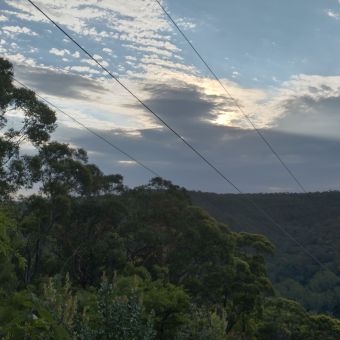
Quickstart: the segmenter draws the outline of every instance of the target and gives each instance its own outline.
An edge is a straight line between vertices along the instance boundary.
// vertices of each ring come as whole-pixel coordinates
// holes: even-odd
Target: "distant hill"
[[[333,191],[320,193],[300,194],[281,193],[271,194],[247,194],[243,195],[196,192],[190,192],[193,203],[205,209],[217,219],[229,225],[230,229],[234,231],[245,231],[253,233],[264,234],[276,247],[276,254],[269,260],[268,273],[272,280],[277,291],[282,295],[296,300],[302,303],[308,310],[328,313],[340,318],[340,192]],[[271,215],[283,227],[330,271],[325,271],[318,265],[296,244],[274,225],[267,220],[247,202],[249,198]]]

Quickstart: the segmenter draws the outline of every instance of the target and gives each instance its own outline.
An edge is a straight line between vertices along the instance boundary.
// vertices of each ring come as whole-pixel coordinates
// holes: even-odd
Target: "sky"
[[[239,108],[250,118],[308,191],[340,190],[340,4],[339,0],[212,0],[162,0],[163,5],[218,76],[233,98],[227,95],[164,14],[155,0],[35,0],[37,4],[146,104],[196,148],[227,177],[244,192],[299,192],[299,188],[249,124]],[[80,50],[51,24],[26,0],[0,0],[0,55],[13,62],[15,77],[39,94],[158,173],[163,177],[189,189],[223,193],[235,191],[115,81],[111,79]],[[59,112],[58,127],[52,138],[87,150],[91,162],[95,163],[106,173],[121,173],[129,186],[145,184],[152,175]],[[14,122],[20,118],[20,112],[12,112],[10,117]]]

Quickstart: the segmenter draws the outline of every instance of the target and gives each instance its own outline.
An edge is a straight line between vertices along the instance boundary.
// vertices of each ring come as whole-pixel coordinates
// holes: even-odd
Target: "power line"
[[[224,180],[232,186],[239,194],[243,194],[240,188],[236,185],[227,177],[214,165],[193,146],[187,141],[162,118],[147,105],[136,95],[123,83],[115,76],[104,66],[89,52],[83,47],[71,36],[58,24],[51,18],[38,6],[31,0],[26,0],[31,4],[44,16],[60,31],[67,37],[105,72],[120,85],[133,97],[148,111],[153,115],[160,121],[190,149],[210,167]],[[325,266],[310,252],[297,240],[283,227],[277,222],[263,209],[254,202],[251,198],[244,196],[247,202],[249,203],[280,230],[297,245],[322,268],[327,271],[329,269]]]
[[[163,177],[150,168],[146,166],[141,162],[137,160],[127,153],[102,136],[93,130],[89,128],[84,124],[78,120],[68,113],[61,109],[57,106],[48,100],[32,89],[22,82],[18,80],[14,77],[12,77],[13,80],[20,85],[26,89],[34,92],[36,96],[49,105],[60,112],[85,129],[90,133],[97,137],[104,142],[127,157],[135,162],[148,171],[154,175],[158,177]],[[79,250],[79,248],[83,245],[80,245],[75,251],[74,253]],[[70,257],[70,259],[73,255],[73,253]],[[69,260],[68,258],[66,262]]]
[[[146,104],[136,95],[121,81],[110,71],[89,52],[83,47],[71,36],[58,24],[50,17],[38,6],[31,0],[26,0],[31,4],[53,24],[57,28],[92,60],[105,72],[120,85],[133,97],[148,111],[154,116],[175,135],[189,148],[210,167],[220,176],[232,186],[237,192],[242,193],[238,187],[209,161],[194,147],[188,142],[162,118]]]
[[[31,89],[26,85],[13,77],[13,80],[28,90],[35,92],[35,95],[43,101],[69,118],[77,124],[107,144],[112,148],[119,152],[134,162],[142,167],[153,175],[157,177],[161,177],[158,173],[147,166],[133,157],[128,153],[118,147],[109,140],[103,136],[87,126],[77,119],[75,118],[70,114],[61,109],[51,102],[37,93]]]
[[[161,3],[159,0],[154,0],[158,5],[170,21],[175,27],[179,32],[195,53],[224,91],[232,101],[258,135],[281,164],[283,168],[284,168],[301,190],[312,202],[316,209],[318,209],[317,205],[314,201],[309,195],[309,193],[305,187],[288,166],[281,157],[261,131],[261,130],[257,128],[255,124],[246,112],[241,107],[238,102],[232,94],[219,78],[215,71],[211,68],[206,60],[197,49],[176,22],[171,15]]]
[[[180,33],[196,54],[205,66],[222,88],[229,98],[233,101],[235,105],[242,114],[258,135],[278,160],[302,191],[302,192],[307,193],[307,191],[298,178],[294,174],[292,171],[277,152],[266,137],[263,134],[256,126],[252,120],[246,113],[238,103],[231,93],[222,82],[214,71],[189,39],[184,32],[178,25],[175,21],[170,14],[161,3],[159,0],[154,0],[159,6],[168,18]]]

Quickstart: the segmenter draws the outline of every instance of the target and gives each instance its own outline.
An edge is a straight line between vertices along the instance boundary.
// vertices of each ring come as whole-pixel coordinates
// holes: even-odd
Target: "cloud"
[[[87,99],[87,92],[92,92],[93,94],[105,92],[105,88],[101,86],[98,82],[95,82],[90,79],[76,75],[63,73],[58,70],[54,70],[36,67],[28,67],[20,65],[15,66],[15,75],[26,83],[33,87],[39,92],[43,92],[50,95],[64,98]]]
[[[77,51],[72,54],[73,57],[78,59],[79,57],[80,59],[80,53]]]
[[[236,78],[241,74],[237,71],[233,71],[232,74],[232,78]]]
[[[113,53],[112,49],[108,48],[102,48],[102,51],[112,56],[113,54]]]
[[[19,76],[25,76],[32,86],[52,96],[61,96],[53,102],[61,104],[60,98],[64,98],[62,104],[64,109],[73,114],[84,123],[114,142],[139,160],[143,161],[165,177],[190,188],[222,192],[232,191],[181,142],[175,136],[162,126],[129,97],[111,87],[112,83],[44,69],[31,69],[23,68]],[[230,100],[226,100],[218,87],[214,87],[211,80],[182,74],[182,79],[173,80],[168,72],[168,78],[162,79],[164,83],[153,82],[143,86],[128,79],[123,79],[144,99],[145,103],[153,109],[239,186],[245,191],[270,191],[279,186],[288,191],[298,191],[295,186],[268,149],[259,139],[254,131],[216,123],[216,119],[221,115],[235,112],[235,104]],[[268,122],[276,125],[276,130],[266,129],[262,131],[282,157],[309,190],[316,190],[334,188],[340,165],[336,157],[340,145],[338,139],[294,131],[289,134],[283,124],[304,126],[302,112],[293,109],[299,105],[329,110],[329,117],[333,116],[335,122],[337,114],[339,79],[300,75],[285,83],[280,89],[276,89],[275,100],[267,102],[267,110],[275,105],[280,109],[276,120]],[[112,149],[65,119],[62,119],[56,136],[58,140],[69,142],[80,147],[85,147],[90,153],[91,160],[96,162],[107,172],[123,172],[128,178],[128,185],[141,184],[149,175],[136,165],[125,163],[121,155],[114,153]],[[239,88],[234,83],[227,83],[235,91],[243,91],[243,97],[251,97],[250,90]],[[257,93],[252,100],[256,104],[261,96]]]
[[[190,141],[195,146],[214,164],[227,176],[245,192],[270,192],[279,187],[281,191],[298,191],[292,180],[265,146],[259,140],[253,131],[210,125],[209,129],[205,130],[204,135],[191,136]],[[166,178],[171,180],[190,189],[219,192],[233,192],[232,188],[223,181],[182,143],[177,140],[173,135],[162,129],[142,129],[138,138],[128,135],[106,130],[95,130],[100,134]],[[267,130],[263,131],[276,147],[281,156],[304,184],[308,190],[317,190],[340,189],[337,179],[340,168],[340,162],[336,156],[340,146],[339,141]],[[59,127],[57,139],[67,141],[84,148],[90,152],[90,161],[95,162],[106,172],[117,173],[123,173],[127,179],[128,185],[141,184],[150,175],[138,165],[134,164],[94,136],[82,130]]]
[[[184,29],[187,30],[194,30],[197,26],[198,25],[191,20],[192,19],[184,18],[176,18],[175,20],[178,25],[179,26]]]
[[[50,54],[62,57],[67,56],[71,56],[77,59],[80,58],[80,53],[77,51],[73,53],[72,53],[67,49],[63,49],[51,48],[49,51]]]
[[[109,66],[109,63],[104,60],[103,59],[100,55],[95,54],[93,56],[102,66],[107,67]],[[83,59],[79,60],[83,63],[86,63],[92,66],[98,67],[97,63],[93,60],[88,58],[89,59]]]
[[[87,66],[70,66],[72,67],[67,67],[66,69],[77,72],[81,73],[90,74],[100,74],[100,72],[98,70],[91,68]]]
[[[34,36],[37,36],[38,34],[30,29],[26,27],[14,26],[5,26],[1,28],[3,29],[2,30],[9,35],[22,34]]]
[[[101,55],[95,54],[94,53],[93,57],[98,60],[100,61],[104,59],[103,58]]]
[[[17,63],[14,70],[16,77],[26,83],[41,94],[46,95],[55,104],[60,106],[67,111],[76,112],[78,118],[86,122],[90,127],[107,129],[114,128],[131,129],[138,125],[143,128],[154,126],[153,120],[139,108],[127,108],[127,104],[134,100],[117,83],[104,77],[98,78],[91,78],[84,73],[92,72],[88,66],[79,69],[76,67],[66,67],[69,71],[50,67],[29,67],[25,64]],[[74,122],[68,122],[68,124],[74,126]],[[93,70],[94,73],[99,71]]]
[[[70,1],[62,0],[57,2],[50,0],[41,0],[39,5],[54,19],[73,34],[87,38],[88,43],[99,43],[110,47],[100,47],[106,54],[103,63],[110,64],[109,57],[115,57],[110,46],[115,45],[115,50],[123,47],[140,52],[137,57],[137,61],[133,67],[149,66],[150,60],[143,58],[152,55],[158,55],[158,58],[175,58],[182,61],[181,50],[173,41],[174,34],[173,29],[153,0],[129,2],[118,0],[113,3],[109,1],[98,1],[89,6],[88,2],[83,0],[76,0]],[[6,4],[12,9],[7,14],[25,21],[41,25],[41,29],[46,29],[46,19],[27,3],[23,3],[12,0],[6,0]],[[180,18],[178,23],[192,29],[195,25],[187,18]],[[65,57],[65,50],[54,47],[50,53]],[[178,62],[171,65],[183,70],[185,66]],[[120,72],[124,73],[128,70],[121,65]]]
[[[146,85],[144,89],[150,97],[143,102],[173,126],[179,126],[186,131],[190,130],[188,134],[190,136],[194,133],[202,133],[198,128],[212,123],[219,111],[223,109],[224,105],[218,102],[217,98],[214,96],[205,95],[200,88],[194,86],[188,87],[183,84],[177,87],[153,84],[154,85]]]
[[[138,164],[134,161],[130,160],[119,160],[118,162],[119,164],[130,165],[135,165]]]
[[[141,66],[145,68],[146,69],[148,68],[150,64],[160,66],[164,68],[167,68],[175,70],[179,70],[183,71],[187,73],[194,73],[196,70],[193,66],[187,65],[169,60],[165,60],[160,58],[156,55],[147,55],[149,56],[144,56],[141,60]]]
[[[286,114],[276,122],[278,130],[279,129],[296,133],[340,139],[339,133],[340,129],[339,111],[340,103],[340,94],[332,97],[324,97],[318,99],[311,95],[302,96],[289,100],[285,104],[285,110]]]
[[[340,15],[339,13],[332,10],[327,10],[326,13],[328,16],[334,19],[338,20],[340,19]]]
[[[312,75],[299,75],[284,83],[277,90],[265,110],[271,109],[277,113],[272,118],[271,126],[274,128],[299,134],[318,136],[326,138],[339,138],[338,132],[340,128],[338,116],[338,109],[340,102],[340,76],[330,76],[328,77]]]
[[[62,56],[69,55],[71,54],[69,50],[66,49],[60,50],[56,48],[51,48],[49,51],[49,53],[57,56]]]
[[[173,56],[172,53],[164,49],[160,49],[155,47],[149,46],[137,46],[129,44],[123,44],[122,46],[132,50],[144,52],[151,53],[154,55],[164,56],[165,57],[169,58]]]
[[[25,65],[29,67],[34,67],[36,66],[36,62],[35,60],[20,53],[16,53],[14,54],[7,51],[4,52],[6,52],[4,56],[14,64],[18,64]]]

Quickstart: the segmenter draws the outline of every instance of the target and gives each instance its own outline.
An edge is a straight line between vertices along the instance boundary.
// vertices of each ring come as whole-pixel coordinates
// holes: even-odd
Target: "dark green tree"
[[[29,174],[20,155],[20,145],[23,143],[31,143],[34,147],[38,148],[49,140],[50,134],[56,127],[56,118],[55,114],[48,106],[37,99],[34,92],[22,88],[18,88],[13,85],[13,69],[11,63],[0,57],[0,129],[1,133],[0,142],[0,199],[6,198],[9,194],[14,192],[22,186],[28,185],[31,183]],[[8,117],[10,113],[16,113],[13,119],[13,127],[7,127]]]

